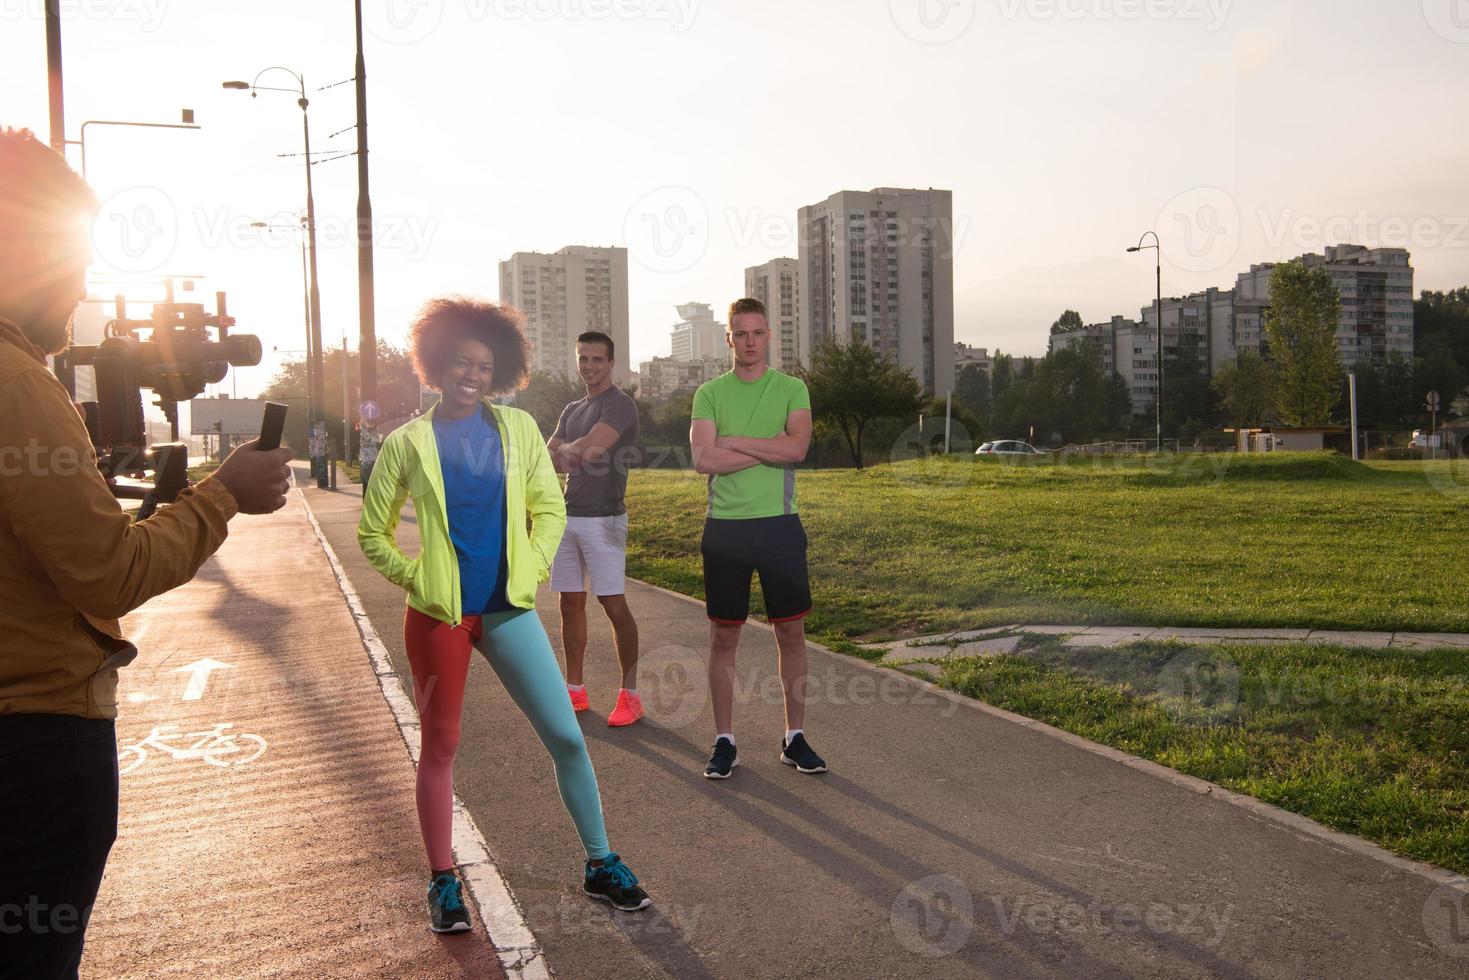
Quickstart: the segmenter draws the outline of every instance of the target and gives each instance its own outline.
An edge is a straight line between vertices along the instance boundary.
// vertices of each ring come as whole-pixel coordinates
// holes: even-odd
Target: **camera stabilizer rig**
[[[200,303],[175,303],[172,280],[166,280],[164,301],[153,306],[151,319],[131,320],[126,317],[126,299],[116,296],[116,317],[107,323],[105,339],[97,346],[73,346],[66,354],[73,365],[91,365],[96,375],[96,401],[83,403],[88,431],[98,457],[98,465],[115,498],[142,500],[137,520],[150,516],[159,504],[171,503],[187,485],[187,447],[178,440],[178,402],[191,400],[204,392],[206,385],[222,382],[231,366],[255,366],[262,360],[262,345],[255,335],[229,333],[235,321],[227,314],[225,292],[216,292],[216,314],[208,315]],[[147,446],[141,388],[149,388],[157,395],[156,402],[171,424],[171,442]],[[140,338],[139,331],[150,331],[146,340]]]

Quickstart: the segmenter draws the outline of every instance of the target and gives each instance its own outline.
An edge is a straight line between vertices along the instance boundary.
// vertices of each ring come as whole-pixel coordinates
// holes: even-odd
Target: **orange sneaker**
[[[568,684],[567,689],[574,711],[579,713],[589,709],[589,701],[587,692],[584,684],[580,691],[573,690]]]
[[[631,725],[643,717],[643,710],[640,696],[623,689],[619,691],[616,707],[608,717],[607,722],[609,726],[617,727]]]

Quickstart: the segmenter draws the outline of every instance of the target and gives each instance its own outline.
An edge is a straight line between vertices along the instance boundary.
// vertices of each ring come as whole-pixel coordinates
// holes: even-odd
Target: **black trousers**
[[[118,792],[117,751],[113,721],[58,715],[0,714],[0,978],[76,978],[88,923],[117,828]]]

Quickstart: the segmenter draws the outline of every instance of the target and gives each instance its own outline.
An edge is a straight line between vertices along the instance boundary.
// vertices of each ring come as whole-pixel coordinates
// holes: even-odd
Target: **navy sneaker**
[[[451,874],[443,874],[432,879],[428,889],[428,900],[430,927],[434,933],[455,933],[471,930],[469,914],[462,900],[462,886],[458,876]]]
[[[734,744],[731,740],[721,737],[716,741],[712,755],[703,772],[704,778],[715,779],[727,779],[731,774],[732,768],[738,765],[737,752]]]
[[[796,767],[798,772],[810,774],[827,772],[827,766],[824,760],[814,752],[806,741],[803,733],[797,733],[789,743],[782,739],[782,750],[780,758],[782,763]]]
[[[636,911],[651,905],[651,900],[638,885],[638,880],[617,854],[612,853],[605,858],[600,866],[593,867],[589,859],[585,868],[583,890],[590,897],[610,903],[613,907],[623,911]]]

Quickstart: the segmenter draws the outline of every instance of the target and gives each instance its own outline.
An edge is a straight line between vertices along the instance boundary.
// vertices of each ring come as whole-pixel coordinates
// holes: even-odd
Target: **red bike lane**
[[[298,495],[284,511],[267,518],[236,517],[227,542],[188,585],[150,602],[123,623],[141,652],[122,674],[117,728],[121,782],[119,832],[89,929],[83,976],[333,977],[504,976],[478,917],[473,933],[441,938],[427,931],[424,907],[426,872],[415,812],[413,764]]]

